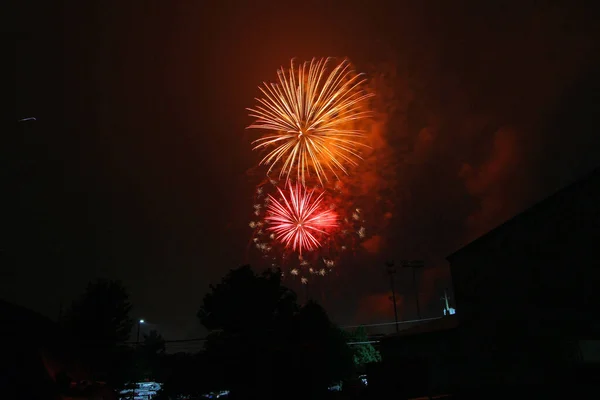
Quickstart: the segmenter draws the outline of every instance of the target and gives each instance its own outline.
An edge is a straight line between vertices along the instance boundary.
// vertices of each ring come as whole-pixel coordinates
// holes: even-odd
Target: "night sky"
[[[259,2],[70,2],[57,6],[46,2],[21,2],[16,45],[16,113],[2,144],[4,201],[2,224],[0,296],[56,319],[61,301],[66,305],[94,278],[103,277],[122,280],[130,290],[135,316],[151,321],[169,340],[202,336],[203,332],[195,316],[208,285],[246,261],[254,182],[247,172],[260,158],[249,146],[254,133],[244,129],[251,121],[244,108],[254,105],[259,83],[275,80],[275,70],[295,56],[302,60],[325,56],[349,57],[359,70],[386,75],[388,110],[386,132],[394,151],[396,212],[376,252],[362,258],[360,266],[347,266],[340,277],[322,282],[317,288],[334,321],[343,325],[393,321],[383,262],[388,259],[423,258],[428,267],[419,278],[424,317],[440,315],[443,289],[451,284],[445,256],[600,164],[600,136],[597,130],[600,47],[596,10],[578,9],[566,2],[441,2],[385,3],[371,2]],[[409,271],[398,274],[401,318],[415,318]],[[38,121],[17,123],[17,119],[31,116]]]

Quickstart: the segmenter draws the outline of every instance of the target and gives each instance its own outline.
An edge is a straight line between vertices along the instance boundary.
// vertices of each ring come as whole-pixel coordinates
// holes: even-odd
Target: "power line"
[[[190,342],[205,341],[209,339],[205,337],[205,338],[182,339],[174,340],[164,340],[164,343],[183,343]],[[123,344],[135,344],[138,342],[126,342]],[[140,343],[144,343],[142,340]]]
[[[377,343],[381,342],[378,340],[374,340],[376,341],[367,341],[351,342],[347,342],[348,345],[353,345],[370,344]]]
[[[207,341],[209,337],[199,337],[201,338],[184,339],[168,340],[164,340],[164,344],[175,343],[187,343],[192,342]],[[394,325],[397,323],[395,322],[387,322],[385,323],[367,324],[355,325],[343,326],[340,328],[345,329],[363,327],[377,326]],[[432,318],[427,318],[411,320],[398,322],[398,324],[408,324],[418,322],[422,322],[440,319],[443,317],[434,317]],[[126,342],[123,344],[129,344],[133,345],[137,343],[135,342]]]
[[[387,323],[365,324],[360,325],[342,326],[343,329],[352,328],[364,327],[375,326],[394,325],[397,323],[395,322],[387,322]],[[403,324],[428,321],[440,319],[443,317],[434,317],[432,318],[427,318],[411,320],[398,322],[398,324]]]
[[[200,338],[182,339],[168,340],[164,340],[164,344],[180,344],[200,342],[204,342],[210,339],[207,337],[198,337]],[[395,325],[397,322],[384,322],[386,323],[367,324],[355,325],[341,326],[340,329],[348,329],[362,327],[371,327],[391,325]],[[410,320],[406,321],[398,322],[398,324],[408,324],[420,322],[423,322],[441,319],[443,317],[435,317],[433,318],[429,318]],[[88,345],[93,344],[104,344],[109,343],[104,341],[84,341],[84,343]],[[125,345],[136,345],[138,342],[136,341],[128,341],[126,342],[121,342],[116,344]],[[142,346],[144,341],[139,342]],[[226,336],[231,337],[231,334]]]
[[[431,318],[427,318],[419,319],[397,322],[390,322],[371,324],[352,325],[342,326],[339,328],[346,329],[356,328],[363,327],[368,327],[381,326],[401,324],[408,324],[420,322],[423,322],[441,319],[443,317],[435,317]],[[166,344],[191,343],[196,342],[203,342],[208,340],[208,337],[199,337],[201,338],[182,339],[168,340],[164,340],[165,345]],[[134,345],[138,342],[132,341],[134,342],[122,342],[122,344],[129,345]],[[364,342],[367,343],[373,343],[371,342]],[[358,343],[363,343],[361,342],[355,342]],[[351,343],[354,344],[354,342]]]

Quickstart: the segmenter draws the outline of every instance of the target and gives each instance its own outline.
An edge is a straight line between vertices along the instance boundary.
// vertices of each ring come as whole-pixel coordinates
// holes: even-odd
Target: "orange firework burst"
[[[298,180],[305,182],[305,175],[309,175],[312,169],[321,183],[327,179],[326,169],[330,170],[337,179],[339,170],[347,174],[347,164],[356,165],[356,159],[361,158],[359,152],[365,132],[354,128],[354,122],[370,115],[364,108],[365,100],[372,96],[361,89],[366,80],[352,70],[347,59],[340,63],[326,76],[329,59],[314,60],[295,67],[293,61],[288,72],[282,68],[278,71],[279,83],[264,84],[260,89],[265,97],[257,100],[259,104],[253,109],[249,108],[250,116],[257,120],[248,127],[274,132],[254,141],[255,149],[269,149],[266,155],[259,164],[270,165],[268,173],[277,165],[281,166],[279,177],[286,175],[288,180],[292,171],[296,168]]]
[[[269,225],[268,230],[273,231],[277,239],[294,250],[298,249],[300,255],[305,250],[310,250],[321,246],[317,236],[327,234],[327,230],[337,227],[337,214],[329,209],[322,210],[323,193],[314,197],[314,190],[309,191],[299,185],[294,185],[288,182],[289,193],[287,197],[282,190],[277,188],[282,198],[281,202],[270,195],[268,197],[269,201],[267,209],[268,214],[265,219]]]

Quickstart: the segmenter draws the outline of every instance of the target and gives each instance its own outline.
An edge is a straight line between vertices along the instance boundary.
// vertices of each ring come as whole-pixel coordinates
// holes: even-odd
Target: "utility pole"
[[[413,274],[413,288],[414,286],[416,305],[418,318],[420,321],[421,317],[419,299],[418,287],[416,283],[416,268],[424,268],[424,262],[417,260],[413,260],[409,261],[402,261],[401,263],[402,267],[407,268],[412,268]]]
[[[395,323],[395,327],[397,334],[399,331],[397,309],[395,292],[394,281],[394,274],[396,273],[396,269],[394,265],[394,264],[393,260],[392,262],[386,262],[386,267],[388,275],[389,273],[390,279],[390,283],[392,294],[392,298],[394,311]]]
[[[137,323],[137,328],[136,351],[136,358],[139,357],[139,353],[140,335],[140,330],[141,324],[145,323],[144,319],[139,319]],[[137,388],[137,382],[133,382],[131,385],[131,399],[135,399],[135,391]],[[136,366],[139,366],[139,361],[136,361]]]
[[[140,347],[139,346],[140,340],[140,327],[144,322],[143,318],[138,321],[137,328],[137,333],[136,348]]]

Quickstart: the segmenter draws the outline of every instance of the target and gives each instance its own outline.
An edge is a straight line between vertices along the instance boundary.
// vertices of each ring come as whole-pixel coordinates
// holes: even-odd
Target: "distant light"
[[[454,315],[455,313],[455,309],[450,307],[449,309],[444,309],[443,312],[445,316],[448,315]]]
[[[144,323],[145,322],[144,319],[140,319],[139,322],[140,323]]]
[[[36,121],[36,118],[34,117],[29,117],[25,118],[19,119],[19,122],[23,122],[33,120],[31,121]]]

